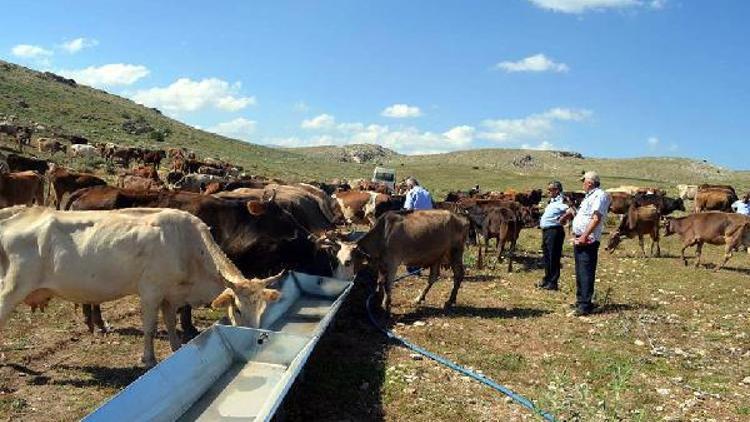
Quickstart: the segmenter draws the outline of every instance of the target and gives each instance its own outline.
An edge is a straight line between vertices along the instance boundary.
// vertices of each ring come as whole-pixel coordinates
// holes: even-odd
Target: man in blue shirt
[[[419,182],[413,177],[408,177],[405,182],[408,189],[403,207],[407,210],[428,210],[433,208],[431,195],[427,190],[420,186]]]
[[[557,181],[553,181],[548,186],[548,191],[550,199],[540,219],[540,227],[543,233],[542,240],[542,244],[544,267],[545,271],[543,280],[538,285],[539,288],[550,290],[558,290],[558,283],[560,275],[560,263],[565,235],[563,224],[567,212],[569,207],[564,203],[563,190],[561,182]]]
[[[731,205],[732,210],[737,213],[750,216],[750,205],[748,205],[750,198],[750,194],[743,196],[743,198],[738,200]]]

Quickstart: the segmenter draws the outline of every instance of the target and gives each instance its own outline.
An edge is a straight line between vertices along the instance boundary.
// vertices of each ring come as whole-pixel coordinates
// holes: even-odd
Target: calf
[[[611,236],[606,249],[612,254],[617,247],[624,236],[630,238],[638,236],[640,248],[644,256],[646,256],[643,237],[646,233],[652,238],[651,249],[651,256],[660,256],[659,233],[659,223],[661,218],[661,214],[656,206],[652,205],[647,205],[638,208],[628,214],[622,219],[618,228]],[[654,254],[654,245],[656,245],[656,253]]]
[[[724,261],[716,268],[716,272],[722,268],[731,257],[734,250],[740,246],[745,248],[750,247],[750,217],[734,213],[714,212],[692,214],[682,218],[668,218],[665,227],[665,236],[669,236],[675,233],[679,235],[682,241],[681,257],[687,266],[687,259],[684,251],[691,246],[696,245],[696,267],[700,266],[700,261],[703,244],[707,243],[715,245],[725,245]]]
[[[498,262],[502,261],[506,243],[510,243],[507,254],[508,262],[508,272],[512,272],[513,255],[520,232],[523,227],[532,227],[536,225],[531,207],[525,207],[518,203],[497,201],[497,203],[486,205],[480,203],[468,209],[469,219],[477,225],[479,231],[484,239],[484,251],[487,252],[489,245],[489,239],[495,238],[498,250]],[[480,243],[477,258],[477,267],[482,269],[483,263],[482,245]]]

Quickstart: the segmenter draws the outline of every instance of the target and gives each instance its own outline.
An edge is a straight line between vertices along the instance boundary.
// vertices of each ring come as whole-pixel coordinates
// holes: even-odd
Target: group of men
[[[543,258],[545,275],[538,287],[549,290],[559,290],[559,284],[562,250],[565,237],[564,224],[572,218],[573,245],[575,262],[576,292],[575,315],[582,316],[592,313],[595,307],[593,300],[599,245],[611,199],[609,195],[600,186],[600,177],[596,172],[590,171],[584,174],[581,179],[585,196],[577,210],[565,204],[562,184],[558,181],[551,182],[548,187],[550,200],[540,220],[540,227],[543,233],[542,240]]]
[[[595,171],[585,172],[581,179],[586,194],[579,208],[575,210],[564,203],[563,186],[559,181],[554,181],[549,184],[548,189],[550,199],[540,220],[540,226],[543,232],[542,246],[544,261],[544,278],[537,287],[549,290],[558,290],[559,284],[562,250],[565,237],[564,224],[572,218],[572,225],[576,281],[576,301],[574,314],[581,316],[591,314],[595,307],[593,300],[599,246],[604,224],[611,200],[610,196],[600,188],[600,177]],[[406,180],[408,190],[403,208],[410,210],[432,209],[432,200],[428,191],[421,186],[415,178],[411,177]],[[419,268],[406,268],[410,273],[419,273]]]

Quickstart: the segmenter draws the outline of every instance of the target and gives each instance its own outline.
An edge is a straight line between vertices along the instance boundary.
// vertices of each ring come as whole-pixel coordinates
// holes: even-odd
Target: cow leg
[[[724,258],[720,265],[717,266],[714,271],[718,271],[722,268],[724,267],[724,266],[732,256],[735,247],[734,243],[727,243],[725,247],[725,251]]]
[[[478,247],[477,264],[476,262],[477,269],[482,269],[483,265],[483,257],[482,250],[483,246],[482,242],[479,242]]]
[[[430,273],[428,278],[427,285],[415,301],[415,304],[420,304],[424,302],[426,295],[429,291],[433,285],[436,280],[438,279],[440,267],[440,262],[430,267]]]
[[[660,249],[660,242],[659,229],[657,224],[654,229],[654,233],[652,235],[652,256],[653,254],[653,246],[655,242],[656,248],[656,257],[660,257],[661,256]]]
[[[691,243],[684,244],[683,248],[681,250],[681,257],[685,266],[689,265],[687,259],[685,255],[685,250],[689,247],[693,246],[696,243],[694,242],[689,242]]]
[[[102,317],[101,309],[101,305],[97,304],[92,306],[91,311],[91,322],[94,327],[98,328],[99,332],[103,334],[110,332],[110,327]]]
[[[451,307],[455,304],[458,290],[464,277],[463,253],[463,249],[457,249],[451,252],[451,266],[453,273],[454,284],[448,300],[444,305],[445,308]]]
[[[156,365],[156,360],[154,348],[154,337],[157,329],[158,313],[161,301],[161,299],[145,298],[142,294],[141,299],[141,308],[144,338],[144,348],[142,360],[146,367],[152,367]]]
[[[182,344],[181,340],[177,334],[176,325],[176,319],[177,319],[175,307],[168,301],[164,300],[161,305],[162,316],[166,327],[171,348],[173,352],[178,350]]]
[[[696,261],[695,266],[697,269],[700,265],[700,261],[701,259],[702,249],[703,243],[699,241],[696,245]]]
[[[387,315],[390,315],[391,303],[392,299],[391,295],[392,291],[392,286],[396,275],[397,265],[392,265],[387,269],[386,276],[384,282],[384,294],[383,299],[382,306]]]
[[[93,334],[95,329],[92,316],[92,305],[88,304],[83,304],[81,305],[85,323],[86,324],[88,328],[90,333]]]
[[[643,257],[645,257],[647,256],[645,251],[644,240],[643,235],[639,233],[638,235],[639,245],[641,249]],[[653,244],[652,246],[651,253],[653,253]]]
[[[513,259],[515,254],[516,244],[516,240],[515,238],[511,238],[507,256],[508,256],[508,268],[507,270],[509,273],[512,272]]]
[[[192,307],[189,305],[185,305],[179,308],[180,316],[180,324],[182,331],[182,339],[183,343],[186,343],[199,334],[199,332],[192,322]]]
[[[33,291],[34,279],[29,275],[21,275],[20,271],[17,271],[17,267],[12,264],[11,265],[0,284],[0,327],[2,327],[10,316],[15,307],[20,303]]]

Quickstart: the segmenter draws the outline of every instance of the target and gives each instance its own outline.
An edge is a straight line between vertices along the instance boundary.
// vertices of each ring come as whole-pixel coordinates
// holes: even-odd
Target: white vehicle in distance
[[[373,173],[372,182],[385,184],[391,191],[395,191],[395,183],[396,177],[394,169],[385,168],[381,167],[376,167]]]

